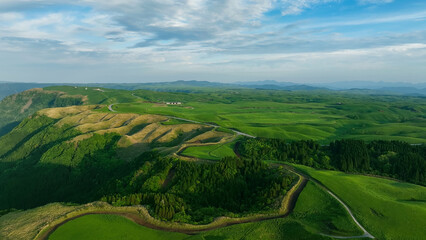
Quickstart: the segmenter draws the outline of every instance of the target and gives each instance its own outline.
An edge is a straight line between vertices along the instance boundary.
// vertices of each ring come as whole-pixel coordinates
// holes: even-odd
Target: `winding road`
[[[286,164],[279,164],[285,166],[286,166],[289,170],[298,175],[302,178],[311,180],[313,182],[323,189],[340,203],[348,213],[357,226],[364,232],[363,235],[357,236],[337,236],[325,234],[320,233],[320,235],[338,239],[346,239],[367,238],[374,239],[375,237],[366,230],[359,222],[355,217],[347,205],[339,198],[326,187],[315,179],[311,177],[298,172],[296,172],[294,168]],[[199,124],[201,124],[213,127],[220,127],[220,126],[208,123],[205,123],[192,120],[178,117],[170,116],[166,116],[166,117],[178,120]],[[238,135],[245,136],[251,138],[255,138],[257,137],[235,130],[229,129]],[[303,186],[298,192],[297,197],[292,201],[297,200],[297,198],[303,188],[306,184],[306,180],[302,185]],[[111,108],[115,104],[109,104],[108,109],[112,112],[117,112]],[[262,219],[256,219],[256,221],[260,221],[270,219],[272,218],[264,218]],[[287,215],[294,208],[294,204],[289,212],[284,215]],[[136,222],[142,225],[147,226],[138,222]],[[132,96],[137,97],[133,93]],[[239,224],[243,222],[238,222]],[[279,216],[282,217],[284,216]]]

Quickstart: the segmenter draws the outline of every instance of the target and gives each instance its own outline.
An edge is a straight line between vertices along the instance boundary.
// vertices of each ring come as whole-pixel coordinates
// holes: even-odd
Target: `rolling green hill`
[[[426,234],[426,230],[424,227],[426,224],[426,187],[381,178],[350,174],[334,171],[319,171],[305,166],[295,165],[296,168],[306,173],[319,181],[341,198],[353,211],[355,215],[360,221],[378,239],[423,239]]]

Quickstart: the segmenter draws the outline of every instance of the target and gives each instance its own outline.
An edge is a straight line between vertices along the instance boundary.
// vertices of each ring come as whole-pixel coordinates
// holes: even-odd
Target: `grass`
[[[231,104],[199,102],[190,102],[184,103],[193,108],[186,108],[175,106],[157,107],[151,103],[126,103],[114,105],[116,111],[127,113],[145,113],[171,115],[203,122],[212,122],[226,128],[233,128],[255,136],[264,137],[284,138],[290,140],[311,139],[325,142],[340,138],[361,138],[367,140],[381,139],[386,140],[402,140],[412,143],[426,142],[426,126],[423,117],[417,113],[398,110],[396,106],[377,101],[366,111],[355,104],[342,109],[331,107],[326,103],[284,103],[265,101],[254,101],[250,102],[236,101]],[[357,120],[349,117],[352,113],[357,113]]]
[[[123,239],[130,240],[142,240],[146,239],[153,240],[165,240],[163,239],[177,240],[184,239],[188,237],[187,235],[179,233],[160,231],[141,226],[126,218],[114,215],[87,215],[70,221],[58,228],[49,238],[49,240],[72,240],[76,239],[85,240],[98,240],[96,239],[111,240]]]
[[[329,238],[318,235],[309,231],[300,223],[298,221],[291,218],[282,218],[280,219],[268,220],[260,222],[235,225],[211,231],[188,238],[188,240],[238,240],[242,239],[247,240],[270,239],[278,240],[293,239],[303,240],[314,239],[331,239]]]
[[[426,188],[421,186],[379,178],[360,175],[346,174],[341,172],[331,171],[320,171],[305,166],[295,165],[296,168],[306,173],[319,181],[332,191],[348,205],[362,225],[374,236],[379,239],[409,239],[413,240],[418,239],[423,239],[426,235],[426,194]]]
[[[246,239],[244,240],[267,239],[331,239],[320,235],[320,233],[327,234],[333,234],[343,236],[356,236],[362,234],[346,212],[339,204],[336,200],[332,198],[321,189],[309,181],[307,185],[300,195],[294,210],[288,217],[252,223],[241,224],[227,227],[211,231],[189,238],[190,240],[207,239],[228,240]]]
[[[314,233],[316,231],[319,233],[341,236],[358,236],[364,234],[356,225],[350,217],[346,210],[332,197],[330,195],[313,183],[310,180],[300,195],[293,213],[294,218],[298,219],[307,229],[311,229]]]
[[[231,156],[235,156],[233,149],[235,142],[231,142],[229,143],[214,145],[198,146],[190,147],[186,148],[181,154],[185,156],[194,157],[202,159],[211,160],[219,160],[223,158],[224,157]]]
[[[33,239],[36,235],[47,222],[51,222],[59,216],[66,214],[75,210],[79,208],[78,206],[71,206],[58,203],[53,203],[44,206],[24,211],[18,211],[12,212],[0,217],[0,239],[8,240],[23,239]]]

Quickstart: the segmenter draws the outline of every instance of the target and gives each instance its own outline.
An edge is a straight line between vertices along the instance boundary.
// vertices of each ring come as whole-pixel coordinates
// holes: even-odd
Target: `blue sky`
[[[77,82],[145,82],[187,80],[202,80],[226,82],[263,80],[268,79],[306,83],[345,81],[373,81],[426,82],[426,1],[422,0],[218,0],[214,1],[198,0],[173,1],[169,0],[79,0],[71,1],[49,0],[0,0],[0,81]]]

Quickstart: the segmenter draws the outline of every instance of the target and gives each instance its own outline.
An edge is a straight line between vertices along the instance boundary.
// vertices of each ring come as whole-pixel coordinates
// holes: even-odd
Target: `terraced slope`
[[[43,109],[23,121],[9,133],[0,138],[0,203],[0,209],[36,207],[54,200],[63,201],[85,202],[98,199],[102,196],[97,186],[107,185],[111,175],[120,173],[116,168],[121,165],[123,161],[130,161],[146,151],[155,150],[164,155],[172,154],[180,149],[182,145],[192,144],[196,141],[209,142],[232,138],[232,134],[218,132],[212,127],[200,124],[170,124],[167,117],[156,115],[149,115],[106,113],[96,110],[102,106],[92,105]],[[75,188],[85,191],[93,191],[93,196],[79,196]],[[94,177],[87,180],[87,175]]]
[[[57,162],[57,159],[65,154],[63,149],[75,150],[85,140],[90,139],[97,135],[116,134],[120,136],[117,145],[120,148],[132,148],[131,154],[127,153],[126,157],[134,157],[140,154],[144,151],[156,148],[162,149],[176,146],[187,143],[217,141],[218,142],[225,138],[230,138],[231,134],[215,131],[213,128],[198,124],[177,124],[171,125],[162,123],[169,121],[167,117],[156,115],[149,115],[104,113],[94,111],[100,107],[91,105],[92,106],[76,106],[61,108],[54,108],[41,110],[35,115],[28,119],[6,136],[0,139],[0,143],[3,147],[0,150],[0,160],[10,162],[22,159],[35,150],[40,144],[31,144],[44,132],[62,131],[69,134],[68,139],[63,141],[56,139],[45,142],[53,145],[41,156],[41,162]],[[64,145],[74,145],[73,149]],[[53,154],[58,154],[54,157],[51,157]],[[31,131],[31,127],[36,130]],[[74,164],[79,163],[74,161]],[[9,141],[13,139],[16,141]]]

